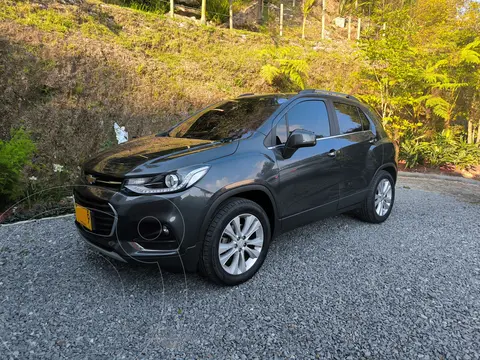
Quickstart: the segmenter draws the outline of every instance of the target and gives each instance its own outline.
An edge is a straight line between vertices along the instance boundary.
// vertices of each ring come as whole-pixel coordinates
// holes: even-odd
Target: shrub
[[[423,163],[423,157],[424,143],[418,141],[418,139],[407,139],[402,142],[400,149],[400,153],[399,155],[400,159],[405,161],[405,168],[412,168],[419,164]]]
[[[31,139],[29,133],[22,128],[16,130],[12,130],[10,140],[4,141],[0,140],[0,208],[6,205],[7,202],[15,199],[22,195],[24,188],[21,179],[22,172],[26,165],[30,164],[33,153],[36,149],[35,145]]]
[[[433,166],[440,166],[448,164],[452,164],[462,169],[468,168],[480,164],[480,148],[476,145],[467,143],[462,135],[451,130],[444,130],[440,133],[435,135],[432,141],[426,144],[423,152],[426,162]]]
[[[169,7],[169,2],[162,0],[121,0],[120,3],[133,9],[141,11],[149,12],[158,13],[162,14],[167,12]]]
[[[448,164],[453,165],[461,169],[465,169],[480,164],[480,149],[478,145],[472,144],[468,144],[462,134],[451,130],[445,130],[437,134],[428,142],[420,142],[421,137],[413,139],[408,137],[403,140],[400,149],[400,159],[405,161],[405,167],[411,168],[419,164],[426,164],[430,166],[437,167],[443,166]]]
[[[206,14],[208,19],[218,24],[223,23],[228,21],[229,17],[229,0],[207,0],[206,5]]]

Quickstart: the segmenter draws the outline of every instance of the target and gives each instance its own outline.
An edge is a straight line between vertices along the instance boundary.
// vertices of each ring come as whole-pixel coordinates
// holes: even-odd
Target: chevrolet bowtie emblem
[[[90,175],[86,175],[86,180],[88,184],[94,184],[96,180],[96,178],[94,176]]]

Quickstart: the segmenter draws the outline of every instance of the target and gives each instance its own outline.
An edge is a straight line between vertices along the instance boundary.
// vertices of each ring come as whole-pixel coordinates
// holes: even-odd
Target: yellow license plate
[[[91,231],[92,229],[92,223],[90,210],[77,204],[75,204],[75,209],[76,221],[82,225],[86,228]]]

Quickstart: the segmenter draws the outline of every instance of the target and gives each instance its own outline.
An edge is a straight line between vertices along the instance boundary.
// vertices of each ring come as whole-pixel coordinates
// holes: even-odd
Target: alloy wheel
[[[390,208],[392,203],[392,187],[390,181],[384,177],[379,183],[376,190],[375,195],[375,210],[377,214],[382,217],[386,215]]]
[[[261,253],[264,242],[264,233],[262,225],[259,219],[255,216],[251,214],[241,214],[232,219],[225,228],[220,239],[218,253],[219,259],[223,269],[228,273],[232,275],[239,275],[244,273],[250,269],[257,260]]]

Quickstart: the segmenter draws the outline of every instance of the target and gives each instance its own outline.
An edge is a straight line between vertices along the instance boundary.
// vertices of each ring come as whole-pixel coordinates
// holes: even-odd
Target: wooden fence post
[[[260,24],[263,22],[263,0],[258,0],[257,7],[257,23]]]
[[[281,3],[280,6],[280,36],[283,36],[283,15],[284,11],[283,7],[283,3]]]
[[[206,0],[202,0],[201,7],[201,24],[205,25],[206,23]]]
[[[348,18],[348,40],[351,40],[351,22],[352,18],[350,15]]]
[[[322,0],[322,27],[321,38],[324,39],[325,39],[325,22],[326,4],[326,0]]]
[[[233,0],[229,0],[229,24],[230,30],[233,30]]]
[[[358,18],[357,36],[357,40],[360,40],[361,30],[361,18]]]
[[[173,18],[174,18],[174,0],[170,0],[170,17]]]

